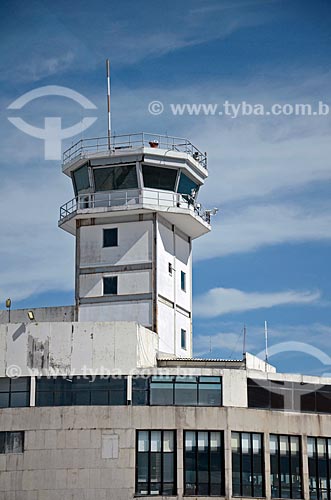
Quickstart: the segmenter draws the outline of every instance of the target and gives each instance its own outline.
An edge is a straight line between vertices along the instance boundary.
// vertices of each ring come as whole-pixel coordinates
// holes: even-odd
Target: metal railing
[[[128,210],[135,205],[149,205],[161,207],[170,207],[185,208],[193,211],[196,215],[201,217],[205,222],[210,223],[210,211],[207,211],[190,196],[171,192],[167,193],[152,190],[148,190],[132,189],[134,190],[111,192],[82,194],[72,199],[60,207],[60,221],[70,216],[79,210],[102,208],[126,207]]]
[[[187,153],[195,159],[203,168],[207,169],[207,154],[202,152],[198,149],[187,139],[143,132],[134,134],[122,135],[115,135],[111,137],[111,150],[108,149],[108,137],[102,137],[81,139],[66,150],[63,154],[63,166],[77,158],[83,158],[89,154],[98,153],[112,153],[122,149],[128,149],[142,147],[150,147],[157,148],[168,151],[174,151]]]

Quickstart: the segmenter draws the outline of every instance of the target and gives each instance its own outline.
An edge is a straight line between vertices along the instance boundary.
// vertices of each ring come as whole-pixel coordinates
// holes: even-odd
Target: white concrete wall
[[[94,373],[102,374],[103,370],[117,370],[119,374],[129,373],[137,367],[156,366],[156,354],[158,347],[158,339],[157,335],[134,322],[103,322],[78,323],[53,323],[9,324],[0,326],[0,376],[5,376],[9,367],[17,366],[22,376],[31,375],[35,369],[37,373],[86,374],[86,370],[90,370]]]
[[[173,232],[169,226],[159,221],[158,225],[157,256],[157,291],[159,299],[158,302],[158,330],[160,337],[160,350],[163,352],[173,352],[176,356],[183,357],[190,357],[192,352],[191,339],[191,320],[186,313],[177,307],[178,305],[191,314],[192,275],[190,243],[181,236]],[[181,349],[181,331],[182,327],[187,333],[187,350]],[[186,272],[186,292],[181,290],[181,271]],[[169,262],[173,266],[172,275],[170,275],[168,270]],[[164,297],[168,301],[163,301]],[[169,350],[172,345],[172,351]]]
[[[78,319],[81,322],[92,321],[90,322],[99,321],[123,321],[124,317],[128,321],[134,321],[147,327],[152,327],[152,302],[148,300],[146,301],[114,302],[107,303],[89,304],[80,305]]]
[[[93,297],[103,296],[103,278],[106,277],[118,276],[118,295],[149,293],[152,291],[151,284],[152,286],[151,270],[144,270],[144,271],[118,272],[111,272],[88,274],[80,275],[80,298]]]
[[[89,267],[95,265],[116,265],[133,264],[152,261],[152,221],[137,221],[135,222],[123,222],[116,224],[110,224],[90,226],[82,226],[80,229],[80,267]],[[118,228],[118,246],[103,248],[103,229],[109,229],[111,228]]]

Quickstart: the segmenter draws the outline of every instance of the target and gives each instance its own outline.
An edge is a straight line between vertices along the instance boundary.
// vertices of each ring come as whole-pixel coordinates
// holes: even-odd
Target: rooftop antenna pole
[[[110,62],[108,58],[106,61],[107,82],[107,100],[108,120],[108,148],[109,152],[111,148],[111,116],[110,97],[110,88],[111,90],[110,83]]]
[[[246,354],[246,335],[247,333],[246,326],[244,323],[243,336],[243,354],[244,358]]]
[[[265,321],[264,329],[265,335],[265,361],[267,364],[268,360],[268,328],[267,321]]]

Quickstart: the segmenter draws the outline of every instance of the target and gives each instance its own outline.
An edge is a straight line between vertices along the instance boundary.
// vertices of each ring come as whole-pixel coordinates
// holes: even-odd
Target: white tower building
[[[206,156],[185,139],[141,133],[130,135],[112,137],[112,149],[108,149],[107,138],[82,140],[64,153],[63,172],[71,177],[76,197],[61,207],[59,226],[76,237],[76,270],[75,289],[77,320],[84,322],[134,321],[156,332],[159,337],[159,352],[181,357],[190,357],[192,353],[192,240],[210,231],[210,211],[204,211],[197,202],[198,192],[207,177]]]

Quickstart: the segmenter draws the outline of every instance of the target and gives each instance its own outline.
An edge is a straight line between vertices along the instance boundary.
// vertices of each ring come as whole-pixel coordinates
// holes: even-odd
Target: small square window
[[[172,276],[173,268],[172,269],[172,265],[169,261],[168,266],[168,271],[170,276]]]
[[[113,247],[118,246],[118,228],[113,228],[111,229],[104,229],[103,232],[103,247]]]
[[[186,350],[187,346],[187,333],[185,329],[181,329],[181,348]]]
[[[116,295],[118,292],[118,281],[117,276],[115,277],[104,277],[103,280],[103,291],[104,295]]]
[[[185,274],[182,270],[181,273],[181,289],[184,291],[186,291],[186,272]]]

